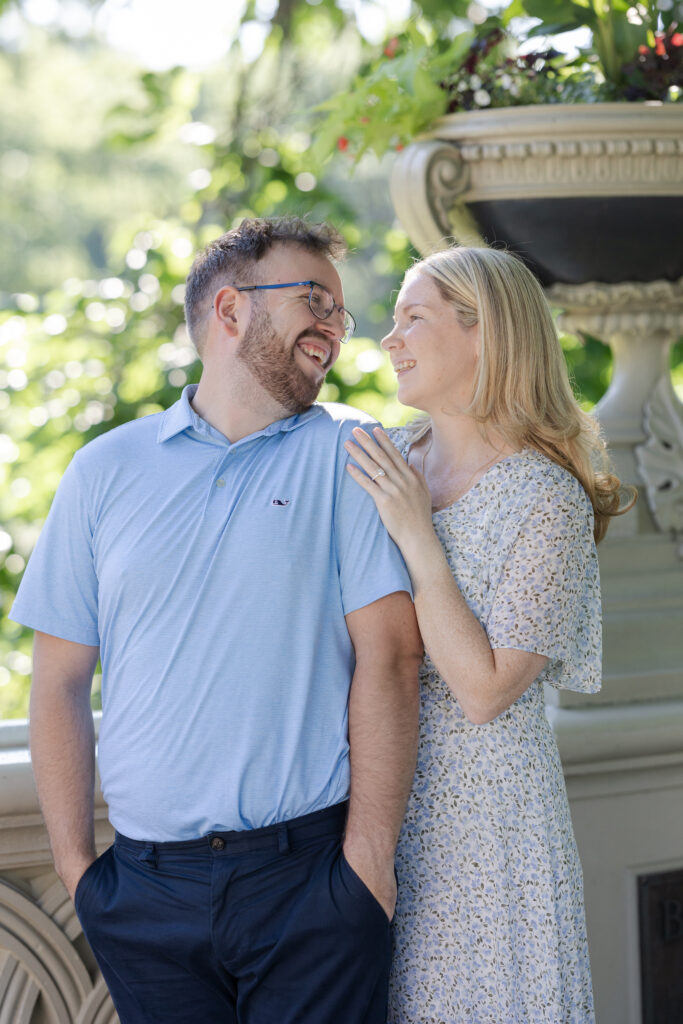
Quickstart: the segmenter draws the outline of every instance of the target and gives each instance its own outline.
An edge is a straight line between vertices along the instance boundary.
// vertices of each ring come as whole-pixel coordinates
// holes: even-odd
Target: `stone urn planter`
[[[515,107],[449,115],[439,120],[429,134],[399,154],[392,174],[392,201],[412,242],[423,252],[438,246],[444,237],[505,243],[525,258],[545,286],[563,283],[677,280],[683,276],[683,109],[675,104],[598,103],[594,104]]]

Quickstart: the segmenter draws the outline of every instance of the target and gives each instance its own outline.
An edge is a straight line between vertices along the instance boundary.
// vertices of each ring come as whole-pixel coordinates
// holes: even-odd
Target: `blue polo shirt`
[[[345,407],[318,405],[232,443],[198,416],[189,403],[195,389],[187,388],[171,409],[113,429],[79,450],[66,471],[12,608],[12,617],[27,626],[74,642],[101,647],[103,716],[99,742],[99,769],[112,824],[128,837],[161,841],[193,839],[213,830],[251,829],[295,817],[345,800],[349,786],[347,702],[355,658],[344,616],[390,593],[410,589],[409,576],[368,495],[348,477],[344,444],[363,415]]]

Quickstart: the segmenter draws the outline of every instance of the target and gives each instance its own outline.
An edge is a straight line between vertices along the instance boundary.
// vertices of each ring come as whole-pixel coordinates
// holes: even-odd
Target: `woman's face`
[[[382,341],[382,346],[389,354],[398,379],[398,398],[401,403],[430,413],[446,411],[452,414],[465,410],[473,398],[478,359],[479,326],[464,327],[458,322],[454,309],[441,295],[431,276],[416,271],[408,274],[400,291],[395,310],[395,327]]]

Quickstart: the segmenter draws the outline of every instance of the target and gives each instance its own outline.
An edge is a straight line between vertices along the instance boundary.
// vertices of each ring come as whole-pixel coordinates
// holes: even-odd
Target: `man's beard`
[[[269,313],[257,302],[253,305],[249,323],[237,352],[238,357],[246,366],[252,375],[270,396],[281,406],[293,415],[306,411],[315,402],[324,381],[324,377],[317,382],[310,379],[296,363],[294,350],[286,351],[282,340],[275,330]],[[315,338],[315,331],[303,331],[301,337],[308,335]]]

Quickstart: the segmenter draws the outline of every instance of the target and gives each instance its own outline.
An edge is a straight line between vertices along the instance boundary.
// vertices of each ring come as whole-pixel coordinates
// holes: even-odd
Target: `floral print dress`
[[[486,631],[492,648],[514,648],[542,654],[550,659],[540,676],[512,706],[487,725],[471,725],[427,654],[421,668],[421,723],[417,771],[397,851],[399,894],[394,926],[394,957],[390,990],[389,1024],[584,1024],[595,1021],[584,917],[582,876],[557,746],[545,713],[543,683],[588,692],[598,691],[601,678],[601,631],[599,581],[591,505],[576,478],[536,451],[527,449],[497,462],[458,502],[434,514],[433,523],[461,592]],[[403,427],[390,433],[405,458],[409,444]]]

